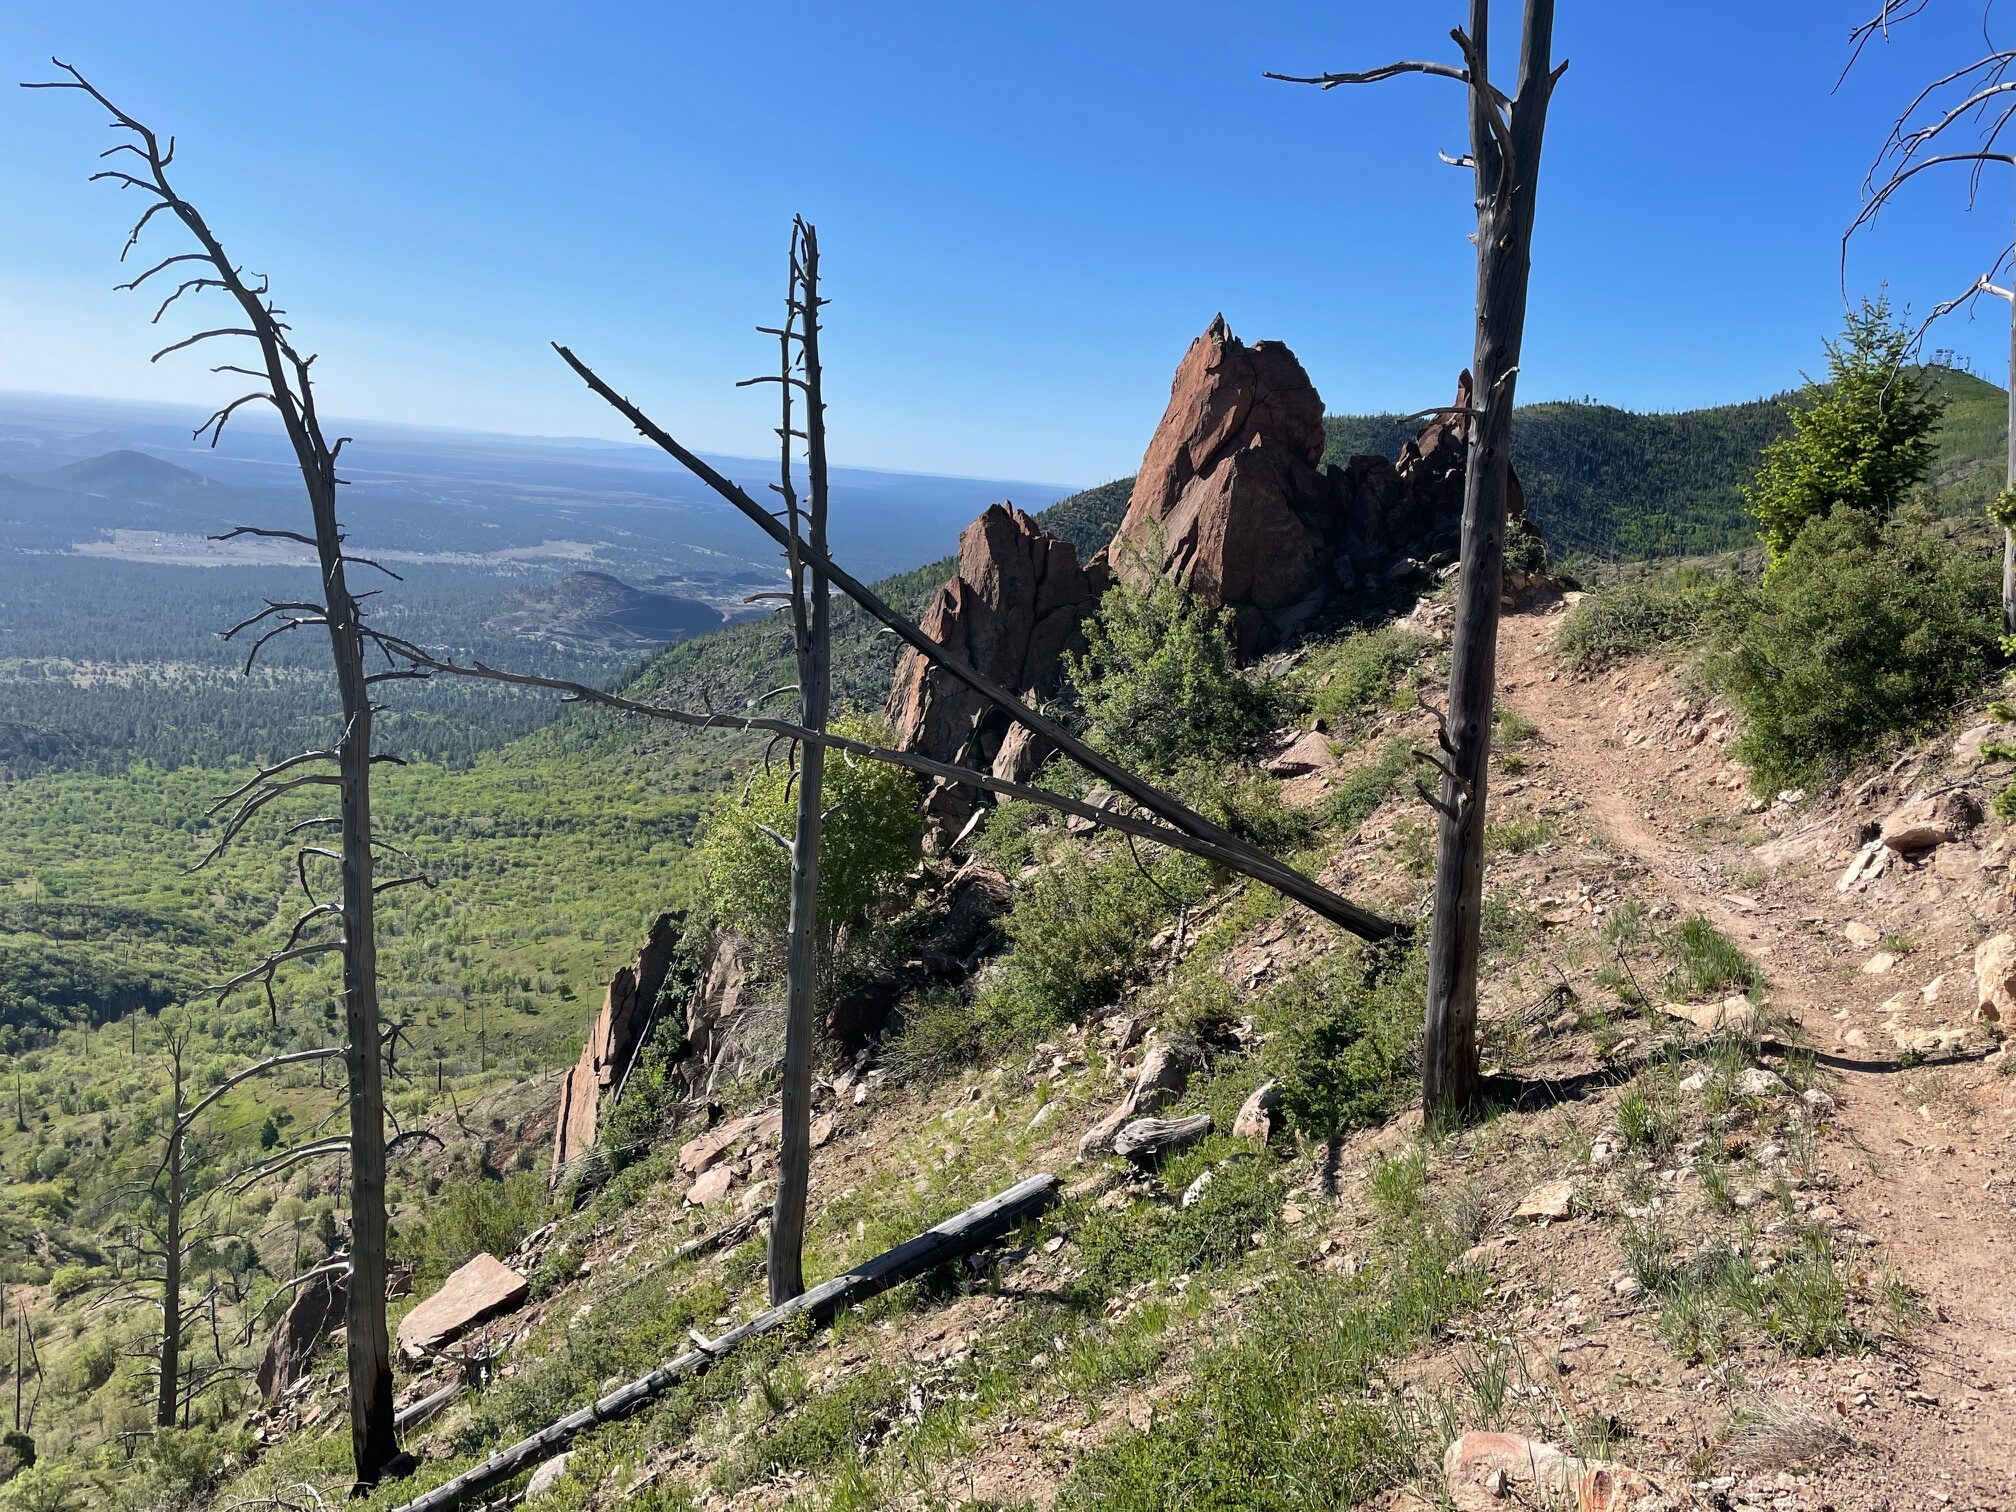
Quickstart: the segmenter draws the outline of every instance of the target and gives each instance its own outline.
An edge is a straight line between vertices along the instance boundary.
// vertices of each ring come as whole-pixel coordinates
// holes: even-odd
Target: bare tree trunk
[[[1488,60],[1489,0],[1471,0],[1471,150],[1478,187],[1476,338],[1457,602],[1453,635],[1448,718],[1442,734],[1446,764],[1440,788],[1435,898],[1429,941],[1429,981],[1423,1045],[1423,1105],[1432,1117],[1470,1107],[1479,1089],[1476,1011],[1486,804],[1507,513],[1509,443],[1527,300],[1531,244],[1545,117],[1555,76],[1550,63],[1554,0],[1526,0],[1518,96],[1502,113],[1483,74]]]
[[[184,1086],[183,1048],[179,1043],[172,1045],[174,1119],[171,1125],[167,1154],[167,1206],[161,1317],[162,1338],[160,1347],[156,1410],[156,1426],[168,1428],[176,1424],[180,1362],[182,1257]]]
[[[386,1168],[380,1022],[375,941],[375,900],[370,783],[372,711],[357,604],[345,584],[341,531],[335,518],[333,466],[324,476],[326,491],[310,490],[329,611],[328,628],[344,724],[337,746],[341,826],[341,916],[350,1161],[351,1273],[347,1294],[347,1363],[354,1461],[360,1482],[371,1485],[397,1456],[392,1370],[386,1312],[387,1269]]]
[[[366,673],[364,650],[377,633],[365,626],[358,599],[347,590],[346,563],[389,569],[347,552],[336,508],[337,461],[345,440],[328,441],[320,425],[310,373],[315,355],[300,353],[263,277],[249,276],[228,255],[200,212],[176,192],[167,174],[175,146],[117,107],[75,69],[54,59],[67,79],[29,86],[87,93],[131,139],[100,155],[133,154],[93,176],[140,192],[149,202],[126,241],[128,252],[160,211],[181,224],[200,249],[169,255],[121,287],[134,290],[173,266],[181,276],[193,262],[203,271],[182,281],[157,309],[156,321],[184,295],[215,291],[230,300],[241,323],[205,329],[160,349],[155,359],[214,340],[245,340],[257,347],[258,367],[228,362],[215,367],[265,384],[220,407],[194,434],[215,445],[230,417],[244,404],[271,405],[291,446],[310,506],[313,533],[239,524],[219,538],[278,538],[313,548],[320,567],[322,602],[274,602],[227,633],[227,639],[259,627],[245,670],[268,641],[295,630],[321,625],[329,632],[341,729],[332,747],[273,763],[215,806],[213,813],[237,805],[203,864],[221,852],[266,804],[317,785],[337,787],[340,814],[303,821],[288,832],[335,825],[341,851],[306,845],[296,857],[297,877],[308,892],[308,858],[336,859],[341,871],[340,902],[311,901],[285,947],[220,987],[219,998],[255,981],[264,985],[277,1020],[272,984],[276,970],[291,961],[340,951],[344,986],[352,1232],[347,1349],[353,1449],[358,1484],[373,1487],[398,1455],[385,1305],[386,1237],[384,1112],[380,1057],[386,1052],[377,996],[374,903],[377,892],[424,878],[374,882],[370,790],[373,683],[409,673]],[[312,936],[333,920],[341,931],[335,938]]]
[[[2010,300],[2011,310],[2010,359],[2009,371],[2007,461],[2005,479],[2010,494],[2016,497],[2016,297]],[[2016,636],[2016,531],[2005,528],[2004,538],[2002,590],[2002,605],[2005,633]]]
[[[780,1150],[777,1188],[768,1238],[769,1299],[775,1307],[804,1292],[802,1256],[811,1157],[810,1102],[820,960],[819,882],[823,823],[825,745],[808,742],[800,744],[794,830],[791,847],[786,1026],[782,1073]],[[810,732],[825,732],[830,702],[830,594],[826,574],[816,564],[827,552],[827,481],[819,344],[818,250],[816,232],[801,220],[794,226],[789,306],[782,348],[784,492],[791,517],[793,542],[798,538],[796,498],[790,481],[792,368],[791,331],[796,328],[804,382],[808,486],[805,526],[812,562],[792,561],[802,722]]]

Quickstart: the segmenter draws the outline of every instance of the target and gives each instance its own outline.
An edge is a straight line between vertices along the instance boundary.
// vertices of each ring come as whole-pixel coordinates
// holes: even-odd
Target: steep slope
[[[1446,1506],[1445,1465],[1499,1488],[1456,1506],[1545,1505],[1517,1484],[1528,1438],[1597,1460],[1612,1512],[1771,1506],[1801,1512],[2009,1506],[2016,1361],[2000,1261],[2016,1231],[2003,1185],[2011,1090],[1967,1016],[1960,958],[2005,909],[2006,839],[1988,831],[1850,895],[1834,889],[1845,834],[1916,784],[1979,779],[1937,746],[1836,806],[1750,812],[1716,712],[1690,700],[1670,667],[1640,661],[1576,684],[1547,650],[1559,615],[1544,608],[1505,623],[1506,697],[1488,866],[1484,1044],[1501,1096],[1475,1125],[1428,1135],[1408,1108],[1419,978],[1385,978],[1310,916],[1238,883],[1163,902],[1134,927],[1119,985],[1014,1053],[946,1069],[898,1039],[821,1077],[812,1238],[817,1274],[838,1272],[1038,1168],[1065,1175],[1062,1206],[967,1266],[804,1337],[732,1355],[637,1416],[591,1431],[540,1478],[554,1505],[846,1509],[979,1504],[1108,1512]],[[422,1468],[378,1501],[388,1507],[762,1307],[756,1234],[773,1141],[754,1097],[704,1134],[698,1108],[579,1213],[497,1229],[501,1250],[533,1277],[533,1300],[485,1335],[505,1355],[490,1387],[410,1437]],[[1422,903],[1421,806],[1405,789],[1405,747],[1431,735],[1406,700],[1380,696],[1325,745],[1298,728],[1281,801],[1314,819],[1307,859],[1402,915]],[[229,1498],[333,1481],[336,1385],[321,1372],[263,1422],[277,1439]],[[1158,1166],[1108,1156],[1084,1139],[1123,1100],[1214,1127]],[[1848,922],[1912,935],[1882,972],[1847,937]],[[1050,867],[1128,861],[1054,832],[1038,851]],[[1483,1475],[1477,1429],[1518,1435],[1507,1485]],[[1053,903],[1052,932],[1070,936],[1113,897],[1102,890]],[[1431,601],[1408,627],[1430,644],[1446,635],[1448,605]],[[405,1386],[414,1398],[454,1372],[445,1362]],[[1434,655],[1405,677],[1434,691]]]

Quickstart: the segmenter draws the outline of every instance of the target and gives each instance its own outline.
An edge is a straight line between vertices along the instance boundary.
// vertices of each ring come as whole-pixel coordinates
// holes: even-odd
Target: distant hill
[[[29,481],[61,490],[145,502],[165,502],[228,489],[195,472],[137,450],[119,449],[29,476]]]
[[[522,636],[609,650],[673,644],[723,627],[724,614],[704,602],[634,587],[604,572],[572,572],[551,581],[518,589],[509,596],[509,609],[487,622],[490,628]]]

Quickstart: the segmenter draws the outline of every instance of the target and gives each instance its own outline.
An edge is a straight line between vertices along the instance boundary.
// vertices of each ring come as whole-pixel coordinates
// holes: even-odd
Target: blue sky
[[[735,454],[767,450],[770,399],[730,386],[772,355],[750,327],[775,318],[788,217],[799,210],[820,224],[830,288],[828,367],[836,461],[1082,484],[1135,468],[1184,345],[1221,309],[1241,335],[1289,340],[1333,410],[1417,409],[1444,401],[1469,353],[1468,179],[1434,158],[1463,144],[1460,87],[1423,78],[1326,94],[1262,81],[1262,68],[1302,71],[1449,54],[1458,1],[915,3],[635,0],[151,4],[10,0],[0,50],[16,78],[42,78],[54,51],[181,143],[180,181],[245,265],[268,272],[320,363],[324,409],[350,416],[551,435],[622,433],[545,348],[563,339],[697,446]],[[1975,0],[1937,0],[1833,94],[1849,28],[1874,0],[1561,0],[1556,48],[1571,61],[1549,128],[1522,393],[1663,409],[1752,396],[1791,384],[1840,320],[1839,238],[1891,113],[1935,67],[1980,42]],[[0,114],[0,387],[200,402],[222,392],[200,361],[147,366],[149,304],[110,292],[132,198],[82,181],[110,136],[84,98],[6,89]],[[1959,180],[1927,177],[1850,258],[1850,284],[1922,309],[1964,286],[2007,236],[2016,182],[1995,181],[1970,217]],[[1990,311],[1942,338],[2001,381],[2006,335]],[[1501,50],[1519,7],[1502,0]]]

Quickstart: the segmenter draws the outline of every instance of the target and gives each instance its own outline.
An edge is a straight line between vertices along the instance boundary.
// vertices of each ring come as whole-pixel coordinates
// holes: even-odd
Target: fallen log
[[[395,1432],[402,1433],[422,1425],[437,1415],[461,1395],[465,1388],[465,1382],[459,1378],[400,1410],[395,1417]]]
[[[1056,1176],[1042,1172],[944,1221],[930,1230],[709,1341],[499,1452],[475,1467],[402,1505],[395,1512],[445,1512],[569,1447],[578,1436],[592,1428],[625,1417],[673,1387],[699,1375],[742,1344],[776,1331],[801,1317],[822,1325],[849,1307],[979,1249],[1048,1208],[1057,1199],[1058,1183]]]
[[[1153,1166],[1167,1156],[1193,1144],[1212,1131],[1214,1121],[1207,1113],[1173,1120],[1150,1117],[1137,1118],[1120,1130],[1113,1143],[1114,1153],[1138,1165]]]

